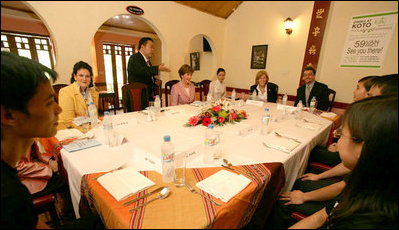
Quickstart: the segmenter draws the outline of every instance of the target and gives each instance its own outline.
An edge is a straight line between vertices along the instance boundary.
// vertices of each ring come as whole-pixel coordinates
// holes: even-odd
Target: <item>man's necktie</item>
[[[306,103],[305,103],[307,107],[309,107],[308,98],[309,100],[310,92],[310,85],[306,85],[305,95],[306,99]]]

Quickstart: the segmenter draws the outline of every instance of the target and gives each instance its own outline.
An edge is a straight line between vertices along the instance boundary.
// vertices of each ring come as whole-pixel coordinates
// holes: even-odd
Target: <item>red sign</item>
[[[130,13],[136,15],[143,15],[144,13],[144,11],[140,8],[136,6],[129,6],[125,9]]]

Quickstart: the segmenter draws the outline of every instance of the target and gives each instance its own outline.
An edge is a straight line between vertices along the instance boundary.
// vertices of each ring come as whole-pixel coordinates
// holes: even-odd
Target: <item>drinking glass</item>
[[[282,96],[278,96],[276,104],[277,103],[278,104],[282,104]]]
[[[186,152],[181,152],[177,151],[179,152],[175,152],[174,160],[175,164],[175,170],[174,181],[174,185],[177,187],[182,187],[185,185],[185,181],[186,161]]]

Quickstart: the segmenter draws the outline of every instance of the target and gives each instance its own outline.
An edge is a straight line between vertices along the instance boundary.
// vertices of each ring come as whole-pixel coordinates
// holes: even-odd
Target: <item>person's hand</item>
[[[161,63],[158,68],[160,72],[161,71],[170,72],[170,69],[165,66],[164,63]]]
[[[332,144],[328,146],[328,151],[333,152],[338,152],[338,148],[337,143],[332,143]]]
[[[48,162],[50,167],[54,173],[57,172],[58,172],[58,165],[56,161],[51,159],[50,158],[49,162]]]
[[[284,205],[288,205],[295,204],[297,205],[305,203],[304,194],[302,191],[298,190],[294,190],[294,191],[281,194],[280,199],[280,200],[289,201],[285,203],[284,204]]]
[[[316,181],[320,179],[318,174],[308,173],[305,174],[300,177],[302,180],[302,181],[309,180]]]

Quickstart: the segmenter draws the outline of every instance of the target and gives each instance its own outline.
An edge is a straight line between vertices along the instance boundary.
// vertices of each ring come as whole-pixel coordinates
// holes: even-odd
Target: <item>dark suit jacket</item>
[[[140,52],[131,55],[128,62],[128,81],[129,83],[134,82],[140,82],[146,84],[148,88],[148,92],[151,102],[153,99],[153,92],[155,85],[154,81],[153,76],[158,75],[158,66],[152,66],[148,67],[143,56]]]
[[[300,99],[302,102],[305,106],[309,107],[312,97],[315,96],[317,100],[317,109],[326,111],[328,109],[330,102],[329,103],[328,87],[327,85],[316,81],[315,80],[312,90],[311,90],[307,104],[305,104],[306,97],[305,94],[305,90],[306,84],[305,84],[297,89],[297,93],[296,97],[295,106],[296,106]]]
[[[277,100],[278,86],[276,84],[269,82],[267,84],[267,98],[268,102],[273,102],[274,104]],[[250,87],[250,91],[252,95],[253,91],[256,91],[256,95],[258,95],[257,85],[253,85]]]

